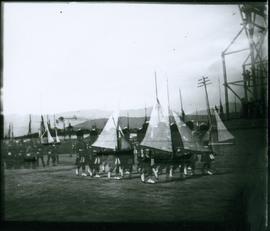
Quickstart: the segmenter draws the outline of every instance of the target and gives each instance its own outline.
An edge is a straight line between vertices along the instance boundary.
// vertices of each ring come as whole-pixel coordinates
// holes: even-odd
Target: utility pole
[[[202,78],[198,80],[198,87],[204,87],[205,90],[206,100],[208,115],[209,125],[213,124],[212,123],[211,119],[211,115],[209,101],[208,95],[207,88],[206,86],[212,83],[210,81],[208,78],[209,77],[202,77]]]

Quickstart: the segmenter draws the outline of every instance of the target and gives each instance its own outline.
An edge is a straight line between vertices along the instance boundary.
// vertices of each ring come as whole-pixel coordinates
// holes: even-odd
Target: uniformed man
[[[90,144],[90,143],[91,142],[87,143],[87,153],[86,160],[87,170],[88,174],[92,177],[93,175],[94,165],[93,150]]]
[[[14,158],[15,163],[14,167],[16,168],[20,168],[22,166],[24,157],[23,156],[25,150],[24,149],[24,145],[22,140],[19,140],[16,144],[16,148],[15,148],[16,150]]]
[[[157,183],[152,179],[151,179],[153,171],[152,168],[153,167],[151,162],[152,156],[151,150],[147,149],[145,151],[142,149],[143,151],[140,153],[143,155],[142,158],[142,164],[141,177],[141,181],[145,183]],[[147,180],[145,179],[148,178]]]
[[[47,154],[47,166],[51,165],[50,164],[50,160],[52,162],[53,157],[52,152],[52,147],[53,146],[50,145],[46,146]]]
[[[55,165],[59,164],[59,152],[58,147],[54,142],[52,145],[52,160],[53,166],[57,166]]]
[[[15,150],[14,145],[12,141],[7,141],[6,152],[6,159],[5,157],[6,163],[6,167],[7,169],[11,169],[13,167],[14,163],[14,156]]]
[[[43,150],[42,144],[38,143],[37,143],[35,147],[35,150],[37,158],[37,166],[39,166],[39,161],[41,161],[43,167],[45,167],[44,155]]]
[[[87,176],[86,172],[85,174],[86,158],[87,150],[86,143],[84,141],[82,136],[78,136],[78,140],[76,144],[76,163],[77,167],[76,168],[76,174],[78,177],[79,173],[81,167],[82,169],[82,176]]]
[[[93,165],[94,169],[93,167],[93,175],[96,177],[100,177],[99,173],[101,161],[100,156],[97,150],[95,148],[93,151],[94,167]]]
[[[28,167],[33,168],[35,168],[35,165],[36,155],[34,151],[34,147],[32,146],[34,146],[33,142],[30,142],[27,146],[24,159],[29,161],[26,162],[30,162],[29,163]]]
[[[115,172],[116,174],[115,179],[119,179],[123,178],[124,174],[123,170],[123,166],[118,154],[116,155],[115,156],[115,164],[114,162],[115,168],[114,166]]]
[[[217,155],[212,151],[208,151],[210,152],[206,152],[202,154],[202,159],[200,160],[204,163],[203,166],[202,171],[204,174],[213,175],[212,167],[212,163],[215,159],[215,155]]]
[[[19,160],[20,164],[23,162],[24,156],[26,150],[25,143],[24,145],[23,141],[21,141],[18,146],[18,157],[17,155],[18,159],[18,162]]]

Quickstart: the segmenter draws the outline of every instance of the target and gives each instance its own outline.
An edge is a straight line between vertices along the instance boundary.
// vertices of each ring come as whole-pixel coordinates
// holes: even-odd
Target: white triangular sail
[[[216,111],[215,109],[214,112],[214,113],[217,125],[217,134],[218,142],[222,142],[232,140],[234,139],[234,136],[229,132],[220,118],[217,112]]]
[[[113,113],[109,118],[107,122],[100,135],[99,135],[97,139],[92,145],[94,147],[106,148],[116,150],[117,148],[117,130],[118,113]]]
[[[173,112],[173,116],[175,120],[178,130],[180,134],[181,138],[184,148],[184,149],[195,150],[196,148],[195,142],[194,142],[191,129],[185,124],[175,112]]]
[[[56,143],[60,143],[61,142],[58,136],[57,132],[57,128],[55,126],[55,141]]]
[[[161,150],[169,152],[172,152],[172,141],[170,128],[169,115],[167,107],[165,107],[165,110],[162,108],[160,103],[156,101],[156,103],[152,110],[150,119],[148,127],[144,138],[142,142],[141,141],[141,145],[147,147]]]
[[[45,122],[45,128],[47,133],[48,143],[51,144],[49,143],[54,143],[54,140],[50,133],[48,126],[47,122],[46,124]]]

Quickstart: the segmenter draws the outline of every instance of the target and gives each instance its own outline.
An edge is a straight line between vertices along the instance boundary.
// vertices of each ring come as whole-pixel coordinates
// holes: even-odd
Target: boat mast
[[[179,89],[179,93],[181,108],[181,112],[182,120],[185,121],[185,115],[183,105],[181,91],[180,87]]]
[[[129,117],[129,113],[127,111],[127,124],[128,132],[130,128]]]
[[[156,73],[155,71],[155,84],[156,96],[156,100],[158,104],[158,107],[160,103],[158,97],[157,83]],[[160,122],[160,117],[158,112],[158,119]]]
[[[118,117],[116,123],[113,116],[112,118],[114,123],[116,127],[116,139],[117,137],[116,141],[117,139],[117,144],[116,151],[120,150],[120,146],[119,131],[119,119]]]
[[[145,106],[145,124],[147,121],[147,112],[146,103]]]
[[[167,79],[167,92],[168,108],[168,113],[169,123],[169,127],[171,136],[171,140],[172,154],[172,158],[174,155],[174,151],[173,140],[171,126],[171,121],[172,123],[170,113],[171,113],[170,102],[169,93],[168,78]]]

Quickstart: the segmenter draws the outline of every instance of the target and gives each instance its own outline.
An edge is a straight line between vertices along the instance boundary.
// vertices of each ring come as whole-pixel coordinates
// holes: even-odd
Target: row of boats
[[[139,144],[142,148],[146,148],[151,149],[165,157],[173,157],[177,150],[187,150],[198,153],[207,152],[212,151],[214,145],[225,145],[234,143],[234,137],[225,126],[216,110],[212,109],[208,111],[208,125],[205,131],[192,130],[184,121],[182,117],[175,111],[171,110],[169,103],[165,106],[161,104],[157,94],[157,87],[156,90],[156,98],[146,130],[143,138]],[[94,148],[102,150],[104,153],[113,151],[116,154],[130,154],[133,150],[133,146],[127,138],[122,129],[119,122],[119,111],[115,111],[109,118],[101,132],[91,146]],[[48,124],[44,122],[43,116],[41,116],[41,120],[39,132],[39,136],[41,144],[60,144],[61,142],[58,136],[56,127],[55,125],[54,138],[51,134]]]

